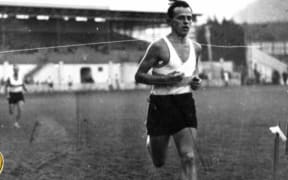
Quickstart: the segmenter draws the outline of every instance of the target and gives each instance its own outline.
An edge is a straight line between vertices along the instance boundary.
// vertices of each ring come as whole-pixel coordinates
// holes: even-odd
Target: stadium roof
[[[36,7],[57,8],[61,8],[80,9],[109,9],[109,6],[105,5],[108,3],[102,3],[102,5],[97,2],[97,5],[92,5],[88,4],[85,5],[77,3],[77,5],[72,1],[69,3],[62,3],[62,1],[58,1],[57,3],[52,3],[45,1],[38,1],[37,3],[32,1],[27,1],[23,0],[19,2],[20,1],[13,1],[1,0],[0,3],[1,6],[12,6],[31,7]]]
[[[39,15],[45,15],[54,18],[60,18],[67,17],[71,18],[80,17],[85,17],[89,19],[100,18],[105,18],[105,20],[118,21],[136,21],[143,22],[166,23],[166,14],[158,12],[147,12],[125,11],[118,11],[101,8],[97,9],[79,8],[71,8],[49,7],[43,7],[27,6],[5,5],[0,5],[0,11],[1,17],[7,17],[5,18],[14,17],[17,15],[29,15],[29,17],[35,17]]]
[[[33,18],[39,15],[44,15],[48,16],[52,18],[67,18],[84,17],[90,19],[101,18],[108,21],[118,21],[133,22],[144,23],[146,22],[159,24],[166,23],[166,13],[162,12],[147,12],[135,11],[111,10],[107,7],[95,7],[79,6],[75,7],[75,6],[64,7],[46,4],[44,5],[31,4],[21,5],[20,3],[16,3],[12,4],[0,2],[0,18],[14,17],[17,15],[28,15]],[[194,15],[195,21],[197,17],[202,15],[198,13],[195,13]]]

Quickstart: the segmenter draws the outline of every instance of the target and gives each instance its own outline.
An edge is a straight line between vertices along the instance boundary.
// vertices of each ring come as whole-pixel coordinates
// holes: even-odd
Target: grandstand
[[[0,31],[0,60],[3,70],[0,74],[0,79],[5,79],[5,72],[9,72],[9,65],[14,63],[26,65],[23,70],[27,81],[32,82],[43,82],[49,78],[56,84],[66,84],[73,79],[73,83],[77,84],[82,82],[83,78],[81,73],[83,69],[90,71],[95,81],[103,83],[111,81],[119,81],[123,84],[135,84],[133,77],[138,63],[141,59],[147,47],[151,40],[151,36],[155,35],[156,31],[167,28],[166,13],[156,12],[117,11],[106,8],[93,9],[88,7],[59,7],[27,5],[23,6],[6,4],[0,6],[0,22],[1,26]],[[195,19],[200,14],[194,14]]]
[[[122,11],[112,11],[108,9],[98,8],[100,9],[49,7],[9,5],[0,5],[0,38],[1,42],[0,47],[0,61],[4,70],[0,74],[2,80],[6,76],[4,72],[9,72],[9,64],[15,63],[25,65],[24,69],[26,78],[35,81],[43,82],[50,73],[55,84],[64,83],[68,76],[73,78],[76,84],[82,80],[78,77],[83,66],[85,68],[90,67],[98,76],[94,78],[101,82],[108,81],[109,76],[119,76],[120,71],[126,77],[127,72],[123,73],[118,63],[134,62],[133,68],[142,57],[149,42],[136,39],[129,35],[133,32],[135,28],[139,29],[156,28],[162,26],[166,21],[165,13]],[[55,68],[59,63],[63,65],[61,73],[63,77],[59,77],[59,72]],[[65,67],[71,63],[75,69],[65,70]],[[118,68],[110,68],[111,64],[115,65]],[[117,69],[116,72],[111,72],[111,69]],[[110,69],[110,73],[109,71],[104,69]],[[76,69],[79,73],[75,73]],[[133,78],[129,77],[130,81]]]
[[[0,18],[1,27],[0,32],[1,46],[1,51],[24,49],[32,49],[42,47],[58,46],[65,45],[90,43],[115,41],[131,39],[133,38],[117,33],[119,30],[132,31],[135,26],[145,28],[161,26],[165,21],[165,13],[116,11],[112,11],[104,9],[85,9],[38,7],[16,6],[0,6]],[[101,54],[109,54],[108,51],[119,50],[143,51],[147,46],[147,42],[139,41],[131,43],[110,45],[105,44],[91,46],[90,48]],[[51,53],[57,53],[61,54],[66,53],[73,53],[77,51],[78,47],[66,48],[61,48],[49,49],[48,55]],[[37,50],[22,51],[21,54],[34,54],[39,53]],[[35,58],[30,57],[26,59],[22,59],[21,63],[28,63]],[[8,60],[13,61],[14,57]],[[138,61],[139,57],[134,58]],[[1,58],[1,62],[5,59]],[[111,59],[115,58],[107,57]]]

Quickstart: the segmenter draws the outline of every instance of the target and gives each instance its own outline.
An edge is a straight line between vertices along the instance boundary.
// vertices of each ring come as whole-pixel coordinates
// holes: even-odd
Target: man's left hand
[[[193,77],[190,83],[191,89],[194,90],[198,90],[201,86],[201,81],[202,81],[198,76],[194,76],[196,77]]]

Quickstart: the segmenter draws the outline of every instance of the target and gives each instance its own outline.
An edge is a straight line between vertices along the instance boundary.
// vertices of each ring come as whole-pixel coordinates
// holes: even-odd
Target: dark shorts
[[[184,93],[186,94],[172,95],[150,95],[147,121],[146,125],[147,129],[149,135],[154,136],[167,135],[171,135],[176,133],[184,128],[188,127],[192,127],[197,128],[197,123],[195,103],[193,98],[192,93]]]
[[[10,92],[9,95],[9,99],[8,100],[9,104],[16,104],[21,101],[25,102],[24,101],[24,96],[22,92]]]

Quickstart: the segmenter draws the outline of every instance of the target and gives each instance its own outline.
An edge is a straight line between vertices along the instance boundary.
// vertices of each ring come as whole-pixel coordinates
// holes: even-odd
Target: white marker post
[[[274,134],[278,134],[281,139],[283,142],[287,141],[287,137],[286,136],[280,128],[278,124],[277,126],[273,126],[269,128],[272,133]]]
[[[280,128],[278,124],[277,126],[274,126],[269,128],[272,133],[275,134],[274,144],[273,155],[273,166],[272,168],[273,172],[272,176],[273,180],[277,180],[278,163],[279,161],[279,138],[280,140],[280,137],[283,142],[287,141],[287,138]]]
[[[288,155],[288,141],[286,141],[285,148],[285,154]],[[286,137],[288,137],[288,122],[287,120],[286,129]]]

